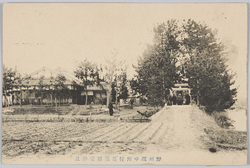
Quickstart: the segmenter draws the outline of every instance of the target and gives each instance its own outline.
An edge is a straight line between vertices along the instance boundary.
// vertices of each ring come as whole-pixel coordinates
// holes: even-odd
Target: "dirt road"
[[[212,153],[208,150],[213,144],[204,131],[204,128],[211,128],[215,129],[218,127],[212,118],[201,111],[196,106],[186,105],[181,106],[167,106],[150,118],[152,122],[140,123],[114,122],[74,123],[25,123],[3,123],[3,154],[6,156],[14,156],[15,159],[8,159],[12,157],[6,157],[6,160],[12,163],[20,161],[21,158],[25,158],[25,155],[33,158],[36,155],[42,163],[42,158],[48,162],[54,162],[56,157],[59,159],[63,157],[66,162],[70,157],[74,161],[74,156],[89,155],[153,155],[162,156],[164,162],[171,164],[180,163],[179,158],[183,164],[191,163],[202,164],[221,164],[226,159],[228,164],[233,164],[233,161],[240,156],[245,157],[246,152],[239,151],[227,152],[219,151]],[[48,160],[52,155],[54,160]],[[196,158],[203,158],[206,160],[200,159]]]
[[[163,131],[160,132],[162,133],[157,140],[156,138],[154,143],[162,146],[161,150],[162,149],[166,149],[186,151],[202,149],[207,148],[203,142],[204,139],[201,139],[206,136],[204,132],[200,127],[202,124],[199,117],[199,111],[193,107],[191,106],[171,106],[163,110],[156,116],[152,119],[154,124],[161,123]]]
[[[211,120],[210,122],[215,123],[210,117],[204,118],[204,114],[198,114],[202,111],[191,106],[168,106],[152,117],[152,121],[148,123],[116,123],[100,129],[88,135],[84,135],[77,137],[72,137],[71,140],[92,142],[121,143],[132,143],[151,144],[156,145],[161,147],[155,149],[167,150],[171,149],[184,151],[188,150],[203,149],[208,147],[204,145],[203,141],[208,140],[201,126],[204,125],[203,120],[207,120]],[[209,123],[209,121],[205,122]]]

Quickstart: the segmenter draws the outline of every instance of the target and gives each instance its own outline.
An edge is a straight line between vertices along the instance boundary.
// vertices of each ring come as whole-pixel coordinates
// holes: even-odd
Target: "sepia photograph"
[[[2,103],[1,148],[2,164],[60,164],[105,165],[109,164],[142,165],[246,165],[248,152],[247,123],[247,41],[248,34],[247,21],[247,3],[242,3],[4,3],[3,8],[3,40],[2,77]]]

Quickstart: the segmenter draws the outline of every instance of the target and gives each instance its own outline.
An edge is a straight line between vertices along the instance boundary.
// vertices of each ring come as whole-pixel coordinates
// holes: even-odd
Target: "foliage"
[[[118,77],[119,82],[120,80],[118,87],[117,85],[119,93],[118,99],[122,99],[126,100],[127,99],[129,95],[128,94],[127,81],[128,83],[127,76],[126,72],[121,72],[123,73],[119,76]]]
[[[155,40],[154,45],[148,46],[147,50],[143,54],[143,55],[138,61],[138,66],[136,67],[137,75],[137,80],[133,80],[131,84],[134,89],[142,95],[147,96],[150,104],[156,106],[160,105],[164,105],[166,97],[166,91],[172,88],[178,79],[178,69],[176,63],[177,63],[177,59],[179,55],[179,43],[178,39],[179,33],[176,20],[171,20],[166,23],[164,23],[157,26],[154,30],[155,36]]]
[[[21,76],[17,71],[12,69],[13,68],[9,68],[4,65],[3,66],[3,75],[2,92],[4,93],[2,93],[5,99],[7,104],[5,105],[9,106],[9,101],[8,103],[7,95],[8,97],[13,89],[14,88],[21,84]]]
[[[66,77],[64,75],[58,74],[56,78],[55,79],[55,94],[56,98],[68,98],[70,93],[70,91],[66,84],[65,85],[66,79]]]
[[[233,79],[234,75],[228,69],[225,58],[227,54],[222,43],[218,42],[217,35],[217,31],[213,30],[206,25],[192,20],[184,21],[180,27],[177,21],[171,20],[165,23],[159,24],[154,30],[155,36],[153,45],[148,46],[148,47],[138,61],[138,65],[136,68],[137,76],[129,82],[134,94],[139,93],[147,97],[150,104],[153,105],[161,105],[165,103],[166,95],[166,90],[171,90],[175,83],[182,82],[187,78],[192,91],[191,93],[193,98],[197,103],[199,105],[205,106],[206,112],[221,111],[230,107],[234,104],[237,91],[232,86],[234,83]]]
[[[6,92],[12,90],[19,81],[20,77],[18,75],[17,71],[16,71],[11,68],[9,68],[4,65],[3,66],[3,86],[1,87],[3,87],[2,91],[3,89],[3,94],[7,94],[7,95],[10,93]]]
[[[185,61],[184,67],[185,67],[186,74],[189,79],[189,84],[192,89],[192,95],[196,100],[198,105],[204,105],[207,112],[211,112],[216,110],[221,111],[230,107],[235,103],[235,97],[237,92],[235,88],[232,89],[231,87],[234,83],[233,79],[234,75],[229,72],[225,57],[226,55],[224,46],[220,43],[216,37],[217,33],[204,24],[198,23],[192,20],[188,20],[187,22],[183,24],[183,32],[184,36],[183,41],[183,50]]]
[[[133,77],[130,81],[129,79],[129,83],[132,93],[132,95],[136,95],[137,94],[142,93],[142,92],[141,88],[143,88],[139,86],[139,83],[137,78],[135,77]]]
[[[42,75],[39,79],[38,86],[38,90],[36,90],[36,97],[41,97],[41,106],[42,104],[43,98],[47,97],[46,96],[46,90],[45,92],[46,84],[45,86],[44,81],[45,77],[43,76]]]
[[[87,87],[89,86],[93,86],[95,84],[99,86],[101,80],[99,74],[100,69],[98,68],[96,64],[92,63],[89,61],[85,59],[84,61],[79,64],[77,68],[74,72],[76,77],[81,80],[84,87],[86,97],[85,102],[86,106],[88,102]]]

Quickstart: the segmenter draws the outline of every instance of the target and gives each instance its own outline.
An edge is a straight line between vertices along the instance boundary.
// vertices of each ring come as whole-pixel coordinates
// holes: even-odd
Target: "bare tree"
[[[107,107],[109,103],[111,101],[111,97],[112,85],[114,83],[122,69],[123,64],[124,66],[124,61],[119,61],[117,58],[118,53],[117,49],[114,49],[111,53],[112,58],[110,59],[106,59],[106,66],[104,68],[105,72],[104,77],[104,79],[107,84]],[[116,95],[116,105],[117,103],[117,96],[119,95]],[[118,93],[118,92],[119,91],[115,92]]]

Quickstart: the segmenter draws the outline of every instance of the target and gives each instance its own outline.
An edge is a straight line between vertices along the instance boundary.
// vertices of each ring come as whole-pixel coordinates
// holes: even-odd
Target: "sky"
[[[112,51],[117,50],[118,52],[117,59],[124,60],[128,67],[128,76],[131,77],[135,74],[132,64],[136,65],[138,57],[141,56],[147,45],[153,43],[153,28],[158,24],[173,19],[181,20],[190,18],[196,21],[204,22],[210,27],[214,29],[218,29],[218,37],[226,46],[229,53],[228,58],[228,64],[230,69],[237,73],[235,86],[238,87],[238,99],[246,101],[247,91],[247,5],[242,3],[216,3],[204,4],[164,3],[132,3],[134,4],[124,3],[115,4],[113,3],[63,3],[59,4],[51,3],[34,3],[30,4],[20,3],[4,4],[3,21],[3,63],[8,67],[16,68],[22,73],[29,74],[43,67],[54,69],[60,67],[72,73],[75,68],[82,60],[87,59],[98,64],[104,64],[105,60],[112,57]]]

